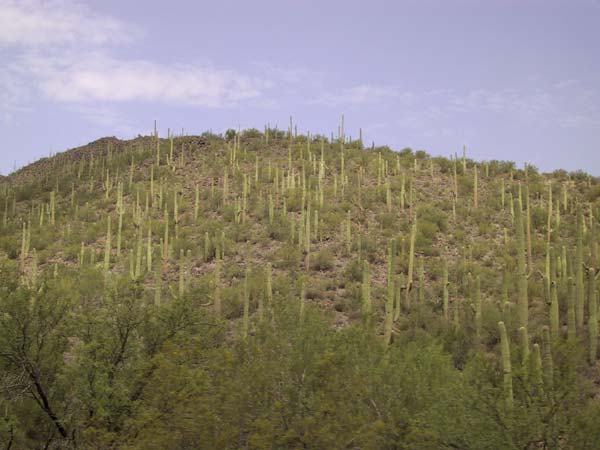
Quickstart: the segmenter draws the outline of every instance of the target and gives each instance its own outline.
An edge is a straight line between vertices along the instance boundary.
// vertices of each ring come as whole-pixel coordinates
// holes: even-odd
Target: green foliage
[[[313,261],[313,269],[321,271],[327,271],[331,270],[334,266],[334,258],[330,251],[326,250],[321,250],[314,256]]]
[[[234,129],[228,129],[225,134],[225,138],[227,141],[231,141],[232,140],[236,137],[237,133]]]

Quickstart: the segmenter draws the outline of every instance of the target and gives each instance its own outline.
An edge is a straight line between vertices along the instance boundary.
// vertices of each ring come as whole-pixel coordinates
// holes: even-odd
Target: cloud
[[[0,46],[40,46],[47,47],[55,45],[80,45],[84,44],[101,45],[128,41],[132,35],[137,35],[139,30],[135,27],[111,17],[98,14],[83,5],[66,0],[37,1],[31,0],[0,0]]]
[[[58,103],[82,103],[105,102],[116,103],[141,101],[176,104],[180,105],[211,108],[231,106],[240,101],[254,99],[261,96],[263,90],[269,86],[268,82],[240,74],[234,71],[186,64],[166,65],[146,60],[119,60],[102,51],[50,57],[39,53],[32,53],[21,58],[20,65],[23,71],[29,72],[36,86],[45,98]]]
[[[79,105],[88,112],[92,104],[101,108],[131,102],[150,102],[194,107],[219,108],[235,106],[241,102],[253,101],[257,104],[269,104],[264,91],[273,85],[265,76],[252,76],[234,71],[207,65],[175,63],[165,64],[155,60],[139,59],[125,59],[115,56],[124,43],[137,42],[145,35],[138,27],[109,16],[102,15],[73,0],[0,0],[0,47],[4,54],[4,64],[0,69],[0,119],[6,121],[25,109],[34,100],[41,99],[72,108]],[[83,114],[93,122],[103,125],[111,114]],[[113,107],[104,110],[114,111]]]

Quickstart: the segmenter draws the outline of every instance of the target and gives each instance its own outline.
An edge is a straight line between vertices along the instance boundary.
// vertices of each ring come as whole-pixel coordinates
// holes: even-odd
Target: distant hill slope
[[[5,238],[4,254],[16,254],[22,222],[41,233],[31,243],[43,267],[48,262],[76,266],[83,241],[85,259],[96,253],[96,264],[102,264],[108,216],[112,216],[110,271],[124,272],[129,269],[128,253],[140,238],[146,248],[148,230],[152,235],[151,250],[156,261],[162,258],[163,276],[176,282],[181,251],[191,252],[189,276],[193,279],[212,276],[215,254],[222,250],[225,267],[231,266],[233,280],[222,280],[226,284],[235,283],[244,267],[258,268],[270,261],[277,275],[292,277],[309,276],[308,299],[338,311],[341,323],[360,314],[361,260],[370,261],[374,299],[385,297],[389,244],[394,248],[394,274],[406,277],[411,271],[413,280],[402,280],[401,290],[408,286],[412,296],[441,301],[440,279],[443,261],[448,264],[455,291],[451,303],[469,296],[467,274],[480,274],[485,297],[497,304],[501,285],[498,276],[505,272],[508,279],[514,279],[514,211],[518,195],[528,212],[528,263],[532,272],[545,270],[550,187],[552,191],[551,244],[559,254],[562,245],[573,246],[576,209],[588,210],[598,199],[598,180],[582,173],[539,174],[535,168],[517,169],[513,163],[496,161],[478,163],[460,156],[456,159],[436,158],[408,149],[396,153],[385,147],[364,149],[358,141],[344,143],[303,136],[289,138],[288,134],[271,129],[268,144],[264,134],[250,130],[228,140],[211,134],[160,139],[147,135],[127,142],[110,136],[36,162],[10,174],[3,201],[8,207],[13,240]],[[531,308],[545,310],[545,294],[537,289],[530,300]],[[121,249],[115,247],[121,195],[122,226]],[[47,229],[51,211],[51,191],[54,195],[55,225]],[[417,222],[413,254],[410,258],[411,226]],[[151,290],[155,273],[140,274]],[[542,288],[542,280],[531,281]]]

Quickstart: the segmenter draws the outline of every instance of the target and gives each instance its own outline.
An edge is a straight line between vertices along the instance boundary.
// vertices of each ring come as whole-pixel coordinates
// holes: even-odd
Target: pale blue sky
[[[476,159],[505,159],[531,163],[546,171],[558,168],[582,169],[600,176],[600,0],[567,0],[323,1],[148,1],[0,0],[0,133],[0,174],[42,157],[112,134],[125,139],[150,132],[156,118],[163,136],[168,128],[196,133],[211,129],[217,133],[236,126],[262,128],[266,122],[285,128],[292,114],[301,132],[327,133],[336,130],[340,115],[345,114],[347,133],[356,136],[361,126],[365,141],[400,149],[407,146],[445,157],[467,145],[468,153]]]

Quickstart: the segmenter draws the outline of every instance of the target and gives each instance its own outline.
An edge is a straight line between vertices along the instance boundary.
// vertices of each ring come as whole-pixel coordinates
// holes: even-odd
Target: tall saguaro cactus
[[[152,231],[150,226],[148,227],[147,240],[147,253],[146,258],[147,270],[149,273],[152,272],[153,255],[152,248]]]
[[[109,214],[108,218],[107,227],[107,232],[105,246],[104,262],[103,267],[105,272],[108,272],[110,267],[111,242],[111,217]]]
[[[575,311],[576,315],[576,322],[577,330],[582,330],[584,321],[584,299],[585,295],[584,286],[583,237],[583,215],[580,207],[578,206],[576,228],[577,226],[576,245],[575,276],[576,278],[576,307]]]
[[[576,323],[575,290],[575,283],[571,275],[567,280],[568,287],[567,304],[567,337],[570,342],[574,342],[576,338]]]
[[[476,210],[478,207],[478,168],[476,164],[473,167],[473,179],[474,183],[473,200],[473,206]]]
[[[271,317],[271,320],[273,317],[273,301],[272,278],[272,264],[268,262],[266,270],[266,294],[268,313]]]
[[[542,363],[541,352],[539,344],[535,343],[533,346],[532,365],[532,369],[531,380],[536,389],[538,393],[542,391],[543,382],[542,367]]]
[[[482,302],[481,295],[480,278],[478,275],[475,280],[475,289],[474,296],[475,316],[476,334],[476,338],[478,345],[481,341],[482,329]]]
[[[523,375],[523,379],[527,380],[529,376],[529,360],[530,356],[529,343],[529,338],[527,329],[523,327],[519,327],[519,334],[521,349],[521,368]]]
[[[527,246],[527,267],[531,270],[533,266],[532,240],[531,230],[532,228],[531,221],[531,213],[529,189],[528,185],[525,185],[524,192],[526,205],[525,206],[525,215],[526,213],[525,227]]]
[[[550,287],[550,309],[549,313],[550,323],[550,333],[552,338],[554,339],[558,338],[559,334],[559,324],[560,326],[559,317],[559,313],[558,294],[557,290],[556,281],[552,281]]]
[[[448,270],[448,266],[445,258],[443,261],[443,274],[442,278],[443,292],[443,314],[444,318],[448,323],[449,319],[449,291]]]
[[[501,346],[503,375],[504,393],[506,404],[509,409],[512,409],[513,405],[513,396],[512,373],[510,350],[510,345],[506,329],[504,322],[500,321],[498,324],[500,332]]]
[[[548,184],[548,197],[547,220],[547,242],[550,243],[552,232],[553,205],[552,194],[552,184],[551,180]]]
[[[123,200],[123,187],[122,183],[118,183],[117,204],[116,208],[118,216],[118,220],[117,243],[117,256],[118,258],[121,254],[122,236],[123,218],[125,211]]]
[[[526,260],[524,228],[523,228],[522,205],[521,199],[519,197],[515,211],[515,227],[517,259],[517,295],[518,323],[520,327],[528,328],[528,302]]]
[[[302,277],[301,280],[301,288],[300,301],[300,305],[299,318],[301,323],[304,322],[305,315],[306,301],[306,281],[304,277]]]
[[[596,255],[595,232],[596,229],[595,220],[592,220],[589,232],[590,256],[590,267],[588,267],[588,308],[589,354],[589,360],[592,365],[596,363],[598,340],[597,296],[596,291]]]
[[[553,362],[551,345],[550,332],[548,327],[544,326],[542,329],[542,349],[543,355],[542,359],[544,374],[544,385],[549,389],[553,388],[554,371],[553,366]]]
[[[221,318],[222,307],[221,302],[221,261],[220,254],[217,248],[215,260],[214,277],[214,282],[213,303],[215,316],[218,318]]]
[[[249,272],[249,268],[246,268],[245,273],[244,279],[243,294],[243,330],[242,334],[245,339],[248,335],[249,325],[249,289],[248,284]]]
[[[415,213],[414,221],[411,228],[410,243],[409,258],[408,273],[407,277],[405,290],[406,300],[406,308],[410,310],[410,293],[412,289],[413,282],[414,260],[414,254],[415,244],[417,229],[417,218]]]
[[[55,222],[56,210],[56,198],[55,191],[51,191],[50,196],[50,209],[51,225],[55,227],[56,220]]]
[[[394,305],[394,292],[393,269],[393,247],[390,242],[388,249],[388,271],[387,282],[388,286],[387,291],[385,309],[385,320],[384,341],[386,345],[390,345],[393,325]]]
[[[425,278],[424,263],[424,259],[422,255],[419,257],[418,274],[419,282],[418,295],[418,299],[420,304],[423,304],[425,299]]]
[[[362,310],[363,320],[366,325],[370,325],[372,311],[371,294],[371,290],[370,267],[368,261],[363,261],[362,284]]]

